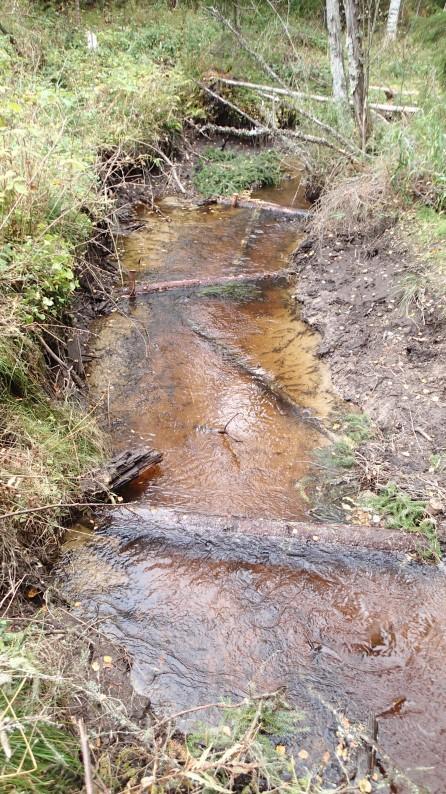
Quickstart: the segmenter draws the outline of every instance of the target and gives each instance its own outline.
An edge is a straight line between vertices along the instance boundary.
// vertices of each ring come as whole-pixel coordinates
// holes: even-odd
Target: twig
[[[253,700],[259,701],[272,699],[284,693],[284,687],[281,687],[274,691],[248,697],[236,704],[229,704],[218,702],[213,702],[189,708],[175,713],[156,722],[153,729],[159,728],[162,725],[177,719],[187,714],[212,708],[227,709],[237,709]]]
[[[77,375],[72,366],[70,366],[59,357],[50,347],[45,341],[41,335],[36,335],[41,344],[53,360],[63,369],[67,372],[75,383],[79,388],[83,388],[84,384],[80,377]]]
[[[82,718],[79,718],[77,723],[79,732],[81,747],[82,758],[84,767],[85,784],[86,794],[94,794],[91,766],[90,753],[88,742],[88,738]]]
[[[169,165],[171,169],[172,175],[178,187],[183,194],[187,194],[187,192],[180,180],[177,173],[175,164],[168,158],[162,150],[144,141],[136,141],[134,142],[139,143],[154,151],[156,153]]]

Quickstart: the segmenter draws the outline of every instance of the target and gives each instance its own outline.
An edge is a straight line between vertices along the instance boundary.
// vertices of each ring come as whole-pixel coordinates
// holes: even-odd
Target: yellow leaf
[[[358,788],[360,793],[361,791],[361,794],[370,794],[371,791],[372,793],[372,787],[370,781],[365,778],[362,779],[358,781]]]
[[[299,751],[298,756],[300,759],[304,760],[308,759],[309,755],[309,754],[305,749],[301,749],[303,750]]]
[[[113,660],[112,661],[112,657],[107,655],[105,655],[103,656],[103,660],[106,666],[107,665],[111,665]]]
[[[275,748],[277,754],[281,756],[284,756],[286,751],[286,749],[284,745],[278,744]]]

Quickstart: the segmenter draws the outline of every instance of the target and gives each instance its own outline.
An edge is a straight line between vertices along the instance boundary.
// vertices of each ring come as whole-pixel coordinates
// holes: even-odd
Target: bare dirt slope
[[[369,415],[377,429],[374,439],[361,449],[368,479],[374,487],[393,481],[416,497],[428,497],[430,510],[445,533],[446,485],[446,322],[433,300],[425,299],[423,306],[404,304],[402,287],[404,277],[415,268],[410,254],[396,238],[393,230],[388,229],[374,240],[352,239],[331,236],[322,241],[309,239],[296,251],[294,261],[298,277],[298,294],[304,318],[321,333],[320,355],[329,363],[334,387],[342,398],[353,403]]]

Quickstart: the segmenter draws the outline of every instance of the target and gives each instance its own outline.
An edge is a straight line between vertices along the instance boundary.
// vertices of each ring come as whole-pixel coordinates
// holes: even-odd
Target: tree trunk
[[[346,79],[341,37],[341,29],[339,5],[339,0],[326,0],[327,24],[329,43],[330,61],[332,77],[333,91],[333,96],[336,102],[343,103],[348,103]]]
[[[347,34],[347,47],[349,63],[349,87],[352,97],[355,119],[360,135],[362,151],[364,151],[370,130],[370,124],[367,101],[368,95],[367,75],[365,67],[363,40],[361,28],[361,16],[359,0],[344,0]]]
[[[398,20],[400,11],[401,4],[401,0],[390,0],[390,4],[388,14],[387,23],[386,38],[388,41],[392,41],[396,39],[397,35]]]

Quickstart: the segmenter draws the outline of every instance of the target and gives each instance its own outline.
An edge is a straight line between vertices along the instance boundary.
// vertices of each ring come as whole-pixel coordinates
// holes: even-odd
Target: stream
[[[377,552],[355,557],[342,549],[314,553],[291,535],[282,539],[261,531],[267,520],[311,521],[311,483],[318,479],[313,452],[327,443],[323,421],[342,406],[331,390],[329,371],[316,354],[320,338],[301,320],[292,284],[284,278],[139,295],[134,301],[121,297],[114,313],[95,322],[89,376],[91,404],[102,404],[116,450],[144,444],[162,450],[164,461],[125,492],[126,505],[113,511],[107,526],[66,551],[61,570],[64,590],[84,614],[101,620],[102,629],[125,647],[132,660],[132,682],[137,691],[148,696],[156,712],[168,714],[228,698],[234,700],[286,686],[287,701],[303,713],[303,734],[293,738],[293,748],[306,750],[310,757],[300,765],[318,766],[327,750],[335,770],[336,727],[343,715],[355,724],[366,725],[370,713],[378,716],[379,746],[386,763],[404,774],[394,791],[410,791],[410,780],[422,791],[443,794],[446,775],[446,693],[443,663],[446,653],[446,580],[441,569],[415,563],[408,555]],[[274,218],[262,210],[213,206],[197,207],[176,197],[160,201],[158,213],[141,213],[145,226],[121,241],[124,268],[137,270],[137,283],[276,272],[284,268],[304,232],[298,220]],[[292,206],[297,184],[292,180],[277,189],[257,194],[265,200]],[[252,537],[231,531],[232,516],[242,516],[256,524]],[[177,515],[196,514],[200,529],[193,533],[177,525]],[[179,727],[190,728],[195,718],[184,716]],[[200,719],[216,720],[211,708]]]

